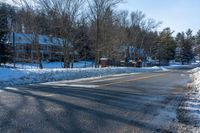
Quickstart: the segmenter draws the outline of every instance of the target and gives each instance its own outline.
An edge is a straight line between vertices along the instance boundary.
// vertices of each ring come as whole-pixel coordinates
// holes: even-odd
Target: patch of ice
[[[42,85],[46,85],[54,86],[67,87],[76,87],[89,88],[96,88],[100,86],[96,85],[92,85],[80,84],[67,84],[57,83],[51,84],[53,83],[46,83]]]
[[[5,87],[6,90],[15,90],[15,91],[19,89],[12,87]]]

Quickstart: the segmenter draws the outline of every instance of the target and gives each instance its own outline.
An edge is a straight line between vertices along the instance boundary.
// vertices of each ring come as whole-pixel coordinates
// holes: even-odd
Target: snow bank
[[[198,68],[200,67],[196,68],[190,71],[192,73],[191,76],[193,80],[193,85],[192,83],[193,86],[196,90],[197,91],[199,92],[199,97],[200,95],[200,68]]]
[[[73,65],[74,68],[84,68],[93,67],[93,64],[95,64],[91,61],[80,61],[78,62],[74,62]],[[46,62],[41,63],[43,64],[43,68],[62,68],[64,67],[64,63],[62,62],[48,62],[50,63]],[[17,68],[26,69],[35,69],[39,68],[38,64],[32,63],[17,63],[16,66]],[[13,67],[13,64],[6,64],[6,66]]]
[[[188,87],[192,89],[187,93],[182,102],[180,105],[179,110],[178,108],[179,115],[181,119],[179,120],[183,121],[184,127],[189,129],[193,129],[200,126],[200,108],[200,69],[199,67],[190,71],[191,75],[190,75],[193,81]],[[191,130],[186,130],[189,131]],[[195,130],[194,132],[196,132]]]
[[[38,69],[18,69],[4,68],[0,68],[0,85],[3,86],[10,86],[26,84],[40,83],[56,81],[63,80],[71,80],[76,79],[93,77],[110,75],[115,74],[129,73],[146,72],[151,72],[164,71],[162,67],[144,68],[130,68],[124,67],[110,67],[108,68],[84,68],[64,69]]]

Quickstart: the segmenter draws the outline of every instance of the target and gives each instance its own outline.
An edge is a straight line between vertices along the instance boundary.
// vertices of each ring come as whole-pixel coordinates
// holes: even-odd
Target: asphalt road
[[[72,81],[64,81],[42,84],[0,88],[0,133],[18,133],[22,132],[27,133],[107,133],[116,133],[155,132],[176,132],[175,124],[177,123],[177,109],[187,89],[187,83],[191,82],[187,70],[173,70],[169,72],[118,75],[93,79],[78,80]]]

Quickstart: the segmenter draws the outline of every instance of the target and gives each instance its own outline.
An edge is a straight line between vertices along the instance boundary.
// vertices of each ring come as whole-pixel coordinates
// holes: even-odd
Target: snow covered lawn
[[[83,78],[94,77],[110,75],[116,74],[129,73],[149,72],[163,71],[167,70],[161,67],[141,68],[114,67],[110,67],[108,68],[76,68],[70,69],[56,68],[52,69],[52,68],[39,69],[35,68],[29,69],[16,68],[18,69],[6,68],[0,68],[0,86],[10,86],[26,84],[40,83],[56,81],[65,80],[70,80]]]

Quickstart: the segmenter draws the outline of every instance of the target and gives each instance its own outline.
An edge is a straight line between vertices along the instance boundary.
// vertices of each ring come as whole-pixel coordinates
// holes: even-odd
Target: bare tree
[[[136,44],[137,39],[141,31],[141,26],[144,25],[145,21],[145,19],[146,15],[142,12],[137,10],[137,11],[131,13],[131,27],[130,27],[132,34],[131,32],[132,36],[131,38],[133,38],[132,42],[135,44]]]
[[[50,19],[50,27],[54,36],[62,38],[63,42],[63,46],[64,62],[64,68],[68,68],[70,64],[70,51],[72,56],[73,56],[73,52],[71,52],[72,45],[74,41],[74,28],[76,25],[77,18],[79,17],[80,9],[84,2],[84,0],[38,0],[37,4],[38,4],[41,9]]]
[[[156,30],[156,29],[161,23],[162,22],[157,22],[153,19],[147,18],[146,20],[146,15],[142,12],[137,10],[137,11],[131,13],[131,28],[130,26],[131,32],[131,38],[133,38],[133,40],[131,40],[131,41],[134,46],[135,47],[134,52],[133,58],[135,59],[137,56],[138,49],[142,49],[146,39],[146,41],[148,41],[146,37],[148,34],[150,32],[154,30]]]
[[[151,47],[149,41],[152,45],[153,40],[157,37],[149,35],[161,24],[152,19],[148,19],[143,12],[137,10],[137,11],[131,13],[129,19],[129,14],[127,11],[123,11],[119,12],[115,10],[117,5],[124,0],[56,0],[28,0],[35,4],[28,4],[27,0],[20,0],[22,7],[26,7],[26,12],[22,18],[24,19],[22,24],[26,27],[25,29],[27,33],[39,35],[40,33],[53,37],[62,38],[64,66],[66,68],[70,67],[70,63],[73,62],[74,56],[74,51],[78,50],[78,45],[80,46],[84,45],[84,47],[79,47],[80,48],[79,52],[86,57],[84,53],[88,53],[92,59],[95,59],[95,66],[98,67],[101,57],[106,57],[111,59],[116,58],[120,59],[125,57],[129,57],[129,59],[134,59],[137,57],[138,49],[147,49]],[[121,50],[126,46],[126,51],[123,56]],[[134,52],[129,51],[130,46],[134,46]],[[85,48],[86,44],[89,52],[85,52]],[[88,14],[84,15],[84,19],[81,18],[81,14]],[[91,45],[90,49],[86,43],[92,44]],[[87,1],[87,5],[85,6],[83,2]],[[84,11],[85,7],[89,9]]]
[[[37,26],[39,25],[38,21],[37,16],[40,12],[40,11],[36,9],[36,5],[33,3],[36,1],[32,0],[13,0],[14,3],[20,6],[20,10],[18,12],[18,18],[21,18],[17,20],[20,21],[22,32],[26,34],[30,34],[30,36],[24,35],[24,39],[25,37],[31,44],[31,59],[33,63],[36,59],[36,61],[39,65],[40,70],[41,69],[43,68],[41,54],[39,40],[39,36],[40,32],[39,32],[41,27]]]
[[[148,34],[148,33],[153,31],[157,29],[155,28],[157,28],[163,23],[159,22],[156,22],[154,19],[148,18],[145,23],[141,26],[142,31],[141,34],[142,38],[141,36],[141,42],[139,48],[143,48],[144,43],[145,39],[145,38]]]
[[[100,57],[101,47],[103,44],[103,40],[104,33],[103,29],[104,23],[104,18],[108,12],[108,10],[112,11],[115,6],[121,2],[123,1],[121,0],[87,0],[90,11],[88,12],[90,12],[89,17],[90,15],[91,23],[92,23],[96,25],[95,32],[95,44],[94,48],[95,52],[95,66],[98,67]]]

